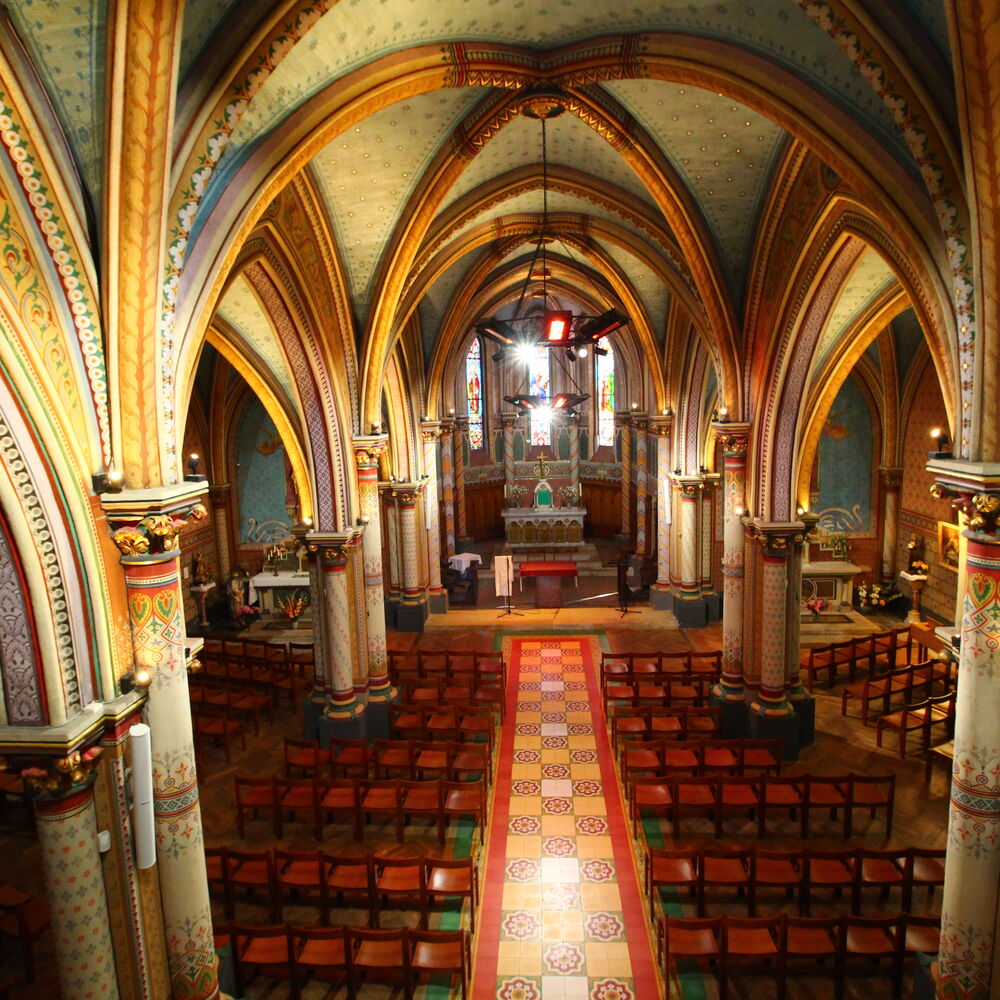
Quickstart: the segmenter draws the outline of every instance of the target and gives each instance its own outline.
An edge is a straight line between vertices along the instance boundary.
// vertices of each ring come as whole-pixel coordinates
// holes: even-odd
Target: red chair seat
[[[878,955],[885,955],[894,954],[896,947],[892,937],[882,927],[863,927],[852,924],[848,924],[846,931],[846,951],[853,954]]]
[[[772,936],[766,929],[748,928],[737,926],[728,926],[728,950],[739,955],[774,955],[778,953],[777,945]]]
[[[686,930],[672,925],[670,931],[670,941],[671,951],[688,956],[718,956],[719,950],[715,935],[710,928],[691,930]]]

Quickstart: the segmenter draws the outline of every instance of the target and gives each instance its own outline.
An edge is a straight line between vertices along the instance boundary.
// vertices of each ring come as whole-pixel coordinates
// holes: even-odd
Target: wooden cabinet
[[[504,534],[504,526],[501,513],[503,501],[503,482],[494,482],[474,485],[465,487],[466,520],[468,533],[476,541],[498,538],[502,538]]]
[[[598,480],[581,480],[583,500],[582,505],[587,512],[584,522],[585,535],[590,537],[613,538],[621,529],[621,490],[619,482]]]

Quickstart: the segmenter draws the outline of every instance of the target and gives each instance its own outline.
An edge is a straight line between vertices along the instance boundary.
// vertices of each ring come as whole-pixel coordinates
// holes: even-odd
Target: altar
[[[802,601],[820,596],[834,607],[853,607],[854,580],[857,575],[869,571],[869,567],[861,566],[839,560],[816,562],[802,562]]]
[[[539,547],[576,549],[582,543],[585,509],[577,507],[569,508],[539,507],[535,508],[509,508],[502,511],[508,548],[513,551]]]
[[[284,571],[262,572],[250,578],[249,604],[255,604],[258,600],[262,615],[277,613],[278,602],[293,595],[297,591],[303,591],[308,595],[310,591],[310,572]]]

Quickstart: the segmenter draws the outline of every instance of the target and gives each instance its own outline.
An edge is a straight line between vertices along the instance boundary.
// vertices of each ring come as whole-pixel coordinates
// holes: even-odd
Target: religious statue
[[[210,574],[208,565],[200,554],[195,554],[193,558],[192,567],[192,578],[195,585],[202,585],[210,582]]]
[[[534,491],[534,505],[536,507],[552,507],[552,488],[546,477],[547,477],[550,467],[543,454],[538,460],[534,467],[538,482]]]

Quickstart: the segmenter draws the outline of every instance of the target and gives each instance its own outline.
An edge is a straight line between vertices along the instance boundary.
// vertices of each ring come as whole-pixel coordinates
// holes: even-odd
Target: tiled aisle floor
[[[508,660],[511,675],[486,864],[481,923],[475,965],[474,1000],[652,1000],[659,991],[633,858],[601,708],[595,664],[598,645],[591,637],[529,637],[511,639]]]

